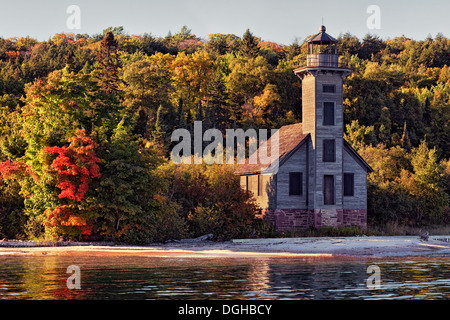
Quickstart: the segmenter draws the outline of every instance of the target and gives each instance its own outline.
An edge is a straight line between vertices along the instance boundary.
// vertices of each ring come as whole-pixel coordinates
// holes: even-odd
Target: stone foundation
[[[343,214],[342,226],[358,226],[364,229],[368,228],[367,227],[367,210],[365,209],[345,209],[347,210],[343,210],[342,216]]]
[[[277,231],[296,231],[308,228],[309,226],[314,225],[314,216],[313,211],[305,209],[277,209],[273,210],[266,210],[263,214],[263,219],[268,221],[274,225]]]
[[[316,209],[312,210],[306,209],[275,209],[273,210],[265,209],[260,216],[274,225],[277,231],[297,231],[306,229],[310,227],[318,228],[324,226],[340,227],[351,226],[358,226],[364,229],[367,227],[367,210],[363,209]]]

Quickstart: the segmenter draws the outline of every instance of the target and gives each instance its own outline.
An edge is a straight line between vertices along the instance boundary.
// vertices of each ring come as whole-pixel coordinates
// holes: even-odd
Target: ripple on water
[[[96,257],[80,255],[76,257],[64,256],[0,256],[0,299],[62,299],[75,297],[67,294],[66,281],[68,275],[66,271],[68,265],[79,265],[82,273],[82,289],[74,293],[76,298],[83,299],[256,299],[401,299],[450,299],[450,271],[448,267],[449,257],[422,258],[418,257],[408,258],[404,261],[398,258],[359,261],[355,260],[346,261],[329,259],[308,261],[296,258],[189,258],[177,259],[149,257]],[[377,289],[368,289],[366,283],[368,276],[367,267],[372,264],[379,266],[381,271],[381,286]]]

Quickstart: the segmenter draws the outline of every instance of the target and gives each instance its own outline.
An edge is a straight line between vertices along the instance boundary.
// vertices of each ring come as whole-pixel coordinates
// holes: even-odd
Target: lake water
[[[0,299],[199,299],[409,299],[450,299],[450,257],[413,257],[373,259],[361,258],[272,258],[173,258],[134,256],[92,256],[79,254],[72,256],[16,256],[4,255],[0,256]],[[80,289],[67,289],[67,279],[71,275],[66,273],[68,265],[77,265],[80,269]],[[366,286],[369,275],[366,270],[371,264],[380,267],[380,288],[371,290]]]

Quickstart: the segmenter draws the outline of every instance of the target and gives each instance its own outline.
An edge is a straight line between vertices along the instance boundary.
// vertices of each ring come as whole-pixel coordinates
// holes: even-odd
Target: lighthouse
[[[302,81],[302,123],[284,126],[279,129],[277,142],[269,140],[266,144],[279,143],[279,171],[268,175],[262,165],[257,166],[248,164],[241,165],[236,171],[241,177],[241,186],[252,192],[261,208],[261,216],[274,224],[277,230],[294,230],[310,227],[332,226],[337,227],[356,225],[363,228],[367,227],[367,173],[373,170],[343,137],[344,131],[343,106],[343,80],[352,73],[344,58],[338,54],[338,41],[326,32],[326,28],[322,24],[318,33],[307,40],[307,53],[304,65],[293,71]]]

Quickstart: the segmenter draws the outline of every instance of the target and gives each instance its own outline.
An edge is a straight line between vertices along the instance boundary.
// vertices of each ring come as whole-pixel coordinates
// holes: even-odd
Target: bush
[[[255,215],[258,209],[250,195],[240,188],[239,177],[234,174],[234,166],[222,165],[176,165],[169,162],[158,169],[160,176],[164,176],[167,183],[161,195],[165,198],[170,198],[179,205],[180,217],[184,218],[187,225],[187,236],[196,237],[206,234],[212,233],[215,240],[225,240],[233,238],[244,238],[251,237],[254,233],[253,227],[255,220]]]

